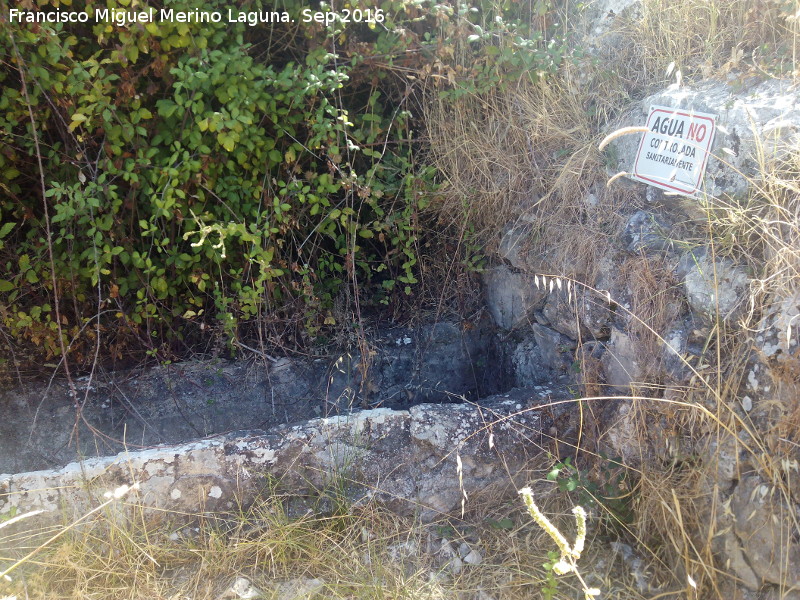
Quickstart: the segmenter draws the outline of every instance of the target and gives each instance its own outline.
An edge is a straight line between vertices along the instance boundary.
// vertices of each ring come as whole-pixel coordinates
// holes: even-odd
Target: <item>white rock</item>
[[[236,578],[227,595],[229,597],[240,598],[245,600],[257,598],[263,598],[265,595],[246,578],[241,576]]]
[[[468,543],[464,542],[462,542],[459,547],[459,555],[462,559],[466,556],[471,552],[471,548]]]
[[[464,565],[463,561],[458,557],[456,556],[449,561],[448,567],[450,571],[453,575],[457,575],[461,573],[463,569]]]
[[[463,558],[464,563],[474,566],[480,565],[483,561],[482,555],[477,551],[473,549]]]
[[[746,295],[749,289],[750,281],[743,267],[735,264],[729,260],[718,257],[712,261],[712,254],[708,249],[702,248],[689,253],[682,259],[678,270],[685,272],[684,283],[687,300],[693,312],[710,324],[714,323],[717,315],[728,322],[734,321],[744,308]]]
[[[450,541],[445,538],[443,538],[438,553],[444,558],[453,558],[457,556],[456,550],[453,547]]]
[[[641,347],[635,337],[616,328],[612,328],[611,338],[607,345],[607,350],[603,355],[601,360],[604,368],[608,384],[613,386],[621,391],[629,392],[631,383],[640,382],[643,378],[643,368],[639,361],[643,356]]]
[[[528,323],[533,312],[542,306],[547,295],[545,291],[535,287],[533,277],[525,274],[514,272],[504,265],[487,269],[483,276],[488,311],[497,325],[503,329],[510,330]]]
[[[312,598],[320,597],[323,588],[325,584],[325,580],[314,578],[296,578],[281,583],[276,586],[277,596],[277,600],[309,600]]]
[[[388,554],[391,560],[395,562],[399,562],[409,558],[417,556],[419,553],[419,544],[413,540],[406,540],[408,541],[401,542],[388,546],[387,549]]]

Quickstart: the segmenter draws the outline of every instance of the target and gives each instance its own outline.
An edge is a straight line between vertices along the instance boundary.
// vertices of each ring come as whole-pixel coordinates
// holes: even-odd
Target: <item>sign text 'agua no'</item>
[[[646,124],[647,132],[643,135],[635,161],[632,178],[669,191],[687,195],[695,195],[699,192],[716,129],[716,115],[659,106],[652,106]]]

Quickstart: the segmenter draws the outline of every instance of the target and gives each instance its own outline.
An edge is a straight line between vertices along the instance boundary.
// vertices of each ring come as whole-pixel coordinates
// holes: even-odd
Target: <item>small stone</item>
[[[658,253],[668,251],[673,247],[670,235],[671,225],[660,216],[654,213],[640,210],[631,216],[625,228],[624,238],[628,251],[634,254],[647,253]]]
[[[257,588],[245,577],[237,577],[230,589],[227,595],[229,597],[239,598],[247,600],[248,599],[261,598],[265,595]]]
[[[457,575],[461,573],[463,569],[464,563],[460,558],[456,556],[449,561],[448,567],[450,571],[453,575]]]
[[[442,557],[447,558],[452,558],[458,556],[450,541],[445,538],[443,538],[438,552]]]
[[[750,412],[751,411],[753,406],[752,399],[748,396],[744,396],[741,401],[742,407],[746,412]]]
[[[477,551],[473,549],[463,558],[464,563],[474,566],[480,565],[482,563],[483,559],[482,555]]]
[[[459,547],[459,555],[462,559],[466,557],[472,550],[470,546],[466,542],[462,542]]]
[[[315,578],[297,578],[280,583],[276,588],[277,594],[277,600],[309,600],[313,598],[319,597],[325,584],[324,580]]]
[[[361,530],[361,538],[363,543],[365,543],[374,538],[374,534],[367,529],[366,527],[362,527]]]

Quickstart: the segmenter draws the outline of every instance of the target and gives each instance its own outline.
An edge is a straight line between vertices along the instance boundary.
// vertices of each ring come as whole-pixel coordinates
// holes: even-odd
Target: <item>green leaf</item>
[[[70,126],[68,126],[69,131],[73,131],[80,125],[84,122],[88,120],[87,116],[81,113],[76,113],[72,115]]]
[[[156,103],[158,110],[159,115],[163,117],[168,118],[172,116],[178,108],[177,104],[169,100],[165,100],[161,99]]]
[[[7,292],[13,290],[15,286],[12,282],[5,280],[0,280],[0,292]]]
[[[235,141],[232,136],[224,132],[220,132],[217,136],[218,143],[224,147],[229,152],[233,150],[235,146]]]
[[[2,239],[6,237],[14,227],[17,224],[13,222],[9,222],[4,224],[0,228],[0,239]]]

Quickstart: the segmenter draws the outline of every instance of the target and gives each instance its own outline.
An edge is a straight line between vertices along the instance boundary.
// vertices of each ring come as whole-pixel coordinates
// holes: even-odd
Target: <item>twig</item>
[[[13,33],[9,32],[9,36],[13,47],[21,80],[22,91],[26,104],[32,128],[31,129],[36,150],[36,156],[39,169],[42,200],[45,222],[45,229],[54,300],[54,306],[59,343],[64,364],[65,373],[72,398],[77,404],[77,392],[71,376],[66,354],[61,321],[60,302],[57,284],[48,206],[46,195],[46,186],[37,128],[30,100],[21,57],[18,51]]]
[[[234,344],[237,346],[254,353],[255,354],[274,363],[278,363],[278,359],[270,355],[239,342],[238,340],[234,340]]]

